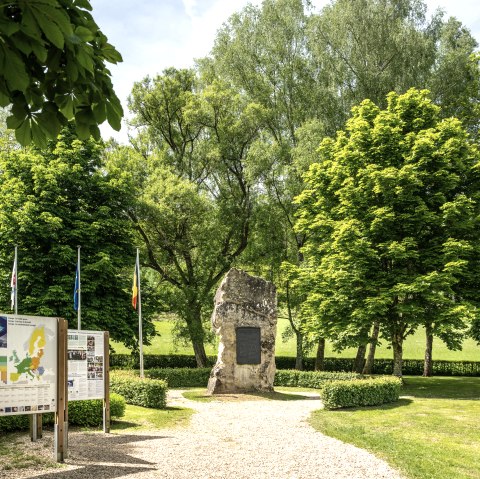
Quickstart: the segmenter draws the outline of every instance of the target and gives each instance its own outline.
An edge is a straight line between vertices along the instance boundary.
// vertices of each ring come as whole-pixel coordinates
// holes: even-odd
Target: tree
[[[11,105],[11,114],[7,121],[8,127],[14,130],[19,144],[28,145],[33,140],[38,146],[45,147],[47,139],[54,139],[69,120],[74,119],[78,138],[87,139],[91,134],[97,141],[100,137],[98,125],[107,119],[112,128],[119,130],[123,111],[119,100],[114,92],[106,62],[115,64],[122,61],[121,56],[102,33],[90,13],[92,9],[89,0],[13,0],[0,7],[0,107]]]
[[[8,286],[12,267],[14,245],[18,245],[19,257],[19,313],[68,318],[70,327],[77,327],[76,313],[73,309],[73,295],[77,254],[77,245],[81,245],[82,265],[82,328],[87,329],[109,330],[112,338],[136,349],[138,332],[134,311],[130,304],[134,262],[133,228],[122,212],[126,209],[126,195],[103,169],[103,146],[93,140],[79,141],[70,128],[62,131],[56,142],[50,142],[47,150],[39,150],[19,148],[0,151],[0,260],[0,273],[3,286],[0,298],[2,310],[9,310]],[[146,306],[144,317],[145,339],[154,332],[150,322],[151,310]]]
[[[319,151],[319,162],[311,167],[306,177],[306,190],[299,196],[300,212],[297,228],[310,236],[304,249],[305,263],[303,279],[309,291],[306,307],[311,319],[309,327],[326,329],[338,344],[347,343],[353,338],[366,337],[375,320],[380,324],[380,334],[392,344],[394,356],[394,375],[402,376],[402,347],[404,339],[420,325],[434,323],[440,337],[453,349],[461,347],[460,341],[470,324],[478,318],[478,295],[472,289],[478,275],[479,243],[479,153],[456,118],[440,119],[440,110],[428,97],[428,92],[412,89],[402,95],[389,93],[386,110],[382,110],[367,99],[353,109],[345,130],[322,142]]]
[[[255,270],[260,262],[265,271],[275,272],[272,278],[278,288],[278,298],[286,313],[297,342],[297,367],[301,370],[306,341],[301,328],[302,318],[297,308],[300,295],[293,289],[286,272],[301,261],[300,249],[305,238],[293,230],[295,207],[292,200],[301,191],[302,183],[299,169],[292,164],[292,149],[297,142],[296,131],[306,121],[320,115],[329,118],[336,113],[331,100],[331,92],[324,89],[323,70],[316,67],[312,60],[307,44],[306,31],[309,7],[301,0],[265,0],[260,8],[250,5],[242,11],[233,15],[219,31],[210,57],[199,62],[202,70],[213,71],[215,75],[231,83],[240,91],[244,91],[253,102],[261,104],[267,112],[266,123],[261,136],[253,146],[256,151],[254,168],[261,185],[261,203],[269,213],[274,215],[276,235],[261,232],[262,223],[252,223],[252,234],[257,238],[247,249],[243,262],[248,262],[248,267]],[[283,262],[288,263],[284,268],[280,267]]]
[[[210,57],[200,61],[200,67],[230,82],[253,101],[265,107],[268,113],[267,124],[258,143],[257,168],[262,171],[261,180],[266,200],[277,205],[269,210],[278,214],[276,222],[283,226],[286,234],[279,234],[268,250],[274,254],[269,257],[254,247],[259,254],[256,260],[249,253],[250,268],[256,262],[286,261],[292,265],[301,265],[304,235],[293,229],[296,206],[292,200],[302,189],[301,175],[308,166],[308,161],[295,161],[295,150],[303,147],[303,134],[309,143],[315,135],[319,141],[327,134],[332,135],[343,126],[352,106],[366,98],[383,107],[387,93],[393,90],[401,93],[412,87],[431,87],[436,101],[446,104],[445,116],[450,116],[455,105],[455,113],[472,132],[475,127],[475,109],[478,104],[478,58],[474,56],[475,41],[466,29],[454,20],[444,21],[440,12],[427,19],[425,2],[418,0],[338,0],[329,4],[318,14],[312,14],[308,0],[265,0],[260,7],[250,6],[232,16],[219,31]],[[278,264],[271,268],[266,265],[264,269],[277,271],[276,284],[285,284],[286,279],[282,272],[292,268],[281,269]],[[301,333],[303,320],[300,313],[291,328]],[[376,341],[367,335],[365,341]],[[324,342],[319,338],[320,352]],[[290,305],[282,303],[288,311]],[[304,124],[308,132],[301,130]]]
[[[207,362],[204,346],[206,335],[203,324],[213,304],[213,289],[245,249],[248,243],[255,192],[246,172],[251,146],[265,117],[263,109],[235,93],[224,82],[202,83],[193,70],[167,69],[163,75],[137,83],[133,90],[130,105],[145,141],[137,143],[138,149],[122,148],[112,155],[109,167],[111,172],[127,185],[136,201],[134,205],[126,210],[142,241],[147,258],[146,265],[157,272],[168,286],[170,306],[183,322],[193,346],[198,366],[205,366]]]

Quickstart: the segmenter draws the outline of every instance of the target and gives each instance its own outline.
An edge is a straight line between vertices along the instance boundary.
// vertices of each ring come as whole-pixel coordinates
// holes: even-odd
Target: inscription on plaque
[[[237,364],[261,364],[261,332],[260,328],[254,327],[238,327],[236,330],[236,360]]]

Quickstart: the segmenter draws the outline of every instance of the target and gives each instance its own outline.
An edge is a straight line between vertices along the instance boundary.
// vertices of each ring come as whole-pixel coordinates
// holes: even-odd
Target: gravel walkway
[[[69,454],[66,467],[44,471],[0,471],[0,478],[6,478],[105,479],[121,478],[138,479],[301,479],[401,479],[400,474],[368,452],[323,435],[315,431],[306,421],[311,412],[321,406],[317,397],[292,401],[276,401],[260,399],[241,400],[233,396],[210,402],[194,402],[184,399],[178,391],[171,391],[170,405],[180,405],[195,409],[199,412],[194,415],[188,428],[164,430],[157,432],[142,432],[135,434],[111,434],[75,432],[69,435]],[[42,439],[49,453],[54,450],[48,446],[51,436]]]

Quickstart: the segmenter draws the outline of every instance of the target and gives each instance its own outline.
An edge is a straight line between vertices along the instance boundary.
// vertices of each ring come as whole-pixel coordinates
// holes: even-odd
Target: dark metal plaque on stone
[[[237,364],[261,364],[261,332],[260,328],[254,327],[238,327],[236,330],[236,360]]]

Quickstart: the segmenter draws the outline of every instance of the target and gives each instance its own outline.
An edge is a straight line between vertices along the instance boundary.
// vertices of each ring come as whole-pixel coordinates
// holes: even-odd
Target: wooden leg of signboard
[[[109,383],[109,333],[107,330],[104,334],[104,366],[103,370],[104,382],[104,388],[103,411],[103,433],[110,433],[110,406]]]
[[[37,417],[37,438],[40,439],[43,437],[43,416],[42,414],[38,414]]]
[[[35,442],[37,439],[38,427],[37,429],[38,417],[37,413],[32,415],[30,415],[30,437],[32,442]]]
[[[62,319],[58,320],[57,375],[57,409],[55,413],[55,458],[57,462],[63,462],[66,454],[66,447],[65,434],[66,436],[65,425],[66,415],[68,414],[67,407],[67,322]]]

